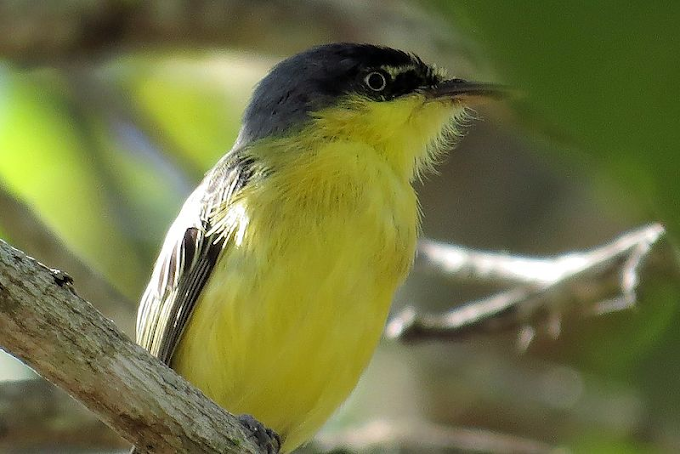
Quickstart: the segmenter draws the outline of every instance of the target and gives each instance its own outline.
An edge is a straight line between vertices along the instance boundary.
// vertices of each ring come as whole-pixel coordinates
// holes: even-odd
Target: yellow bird
[[[229,412],[251,415],[279,435],[286,454],[310,439],[354,388],[379,342],[395,290],[404,280],[412,264],[419,228],[418,202],[412,184],[421,172],[431,169],[458,134],[468,98],[499,94],[494,86],[445,77],[444,72],[403,51],[371,45],[342,43],[319,46],[282,61],[259,83],[244,114],[242,126],[234,147],[212,168],[186,202],[170,228],[140,306],[137,324],[137,341]]]

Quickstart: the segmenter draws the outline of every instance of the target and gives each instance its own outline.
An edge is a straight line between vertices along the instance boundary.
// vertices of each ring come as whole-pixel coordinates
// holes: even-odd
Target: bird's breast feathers
[[[250,182],[221,215],[231,235],[202,293],[172,363],[175,369],[230,411],[250,413],[285,437],[285,448],[290,450],[314,433],[353,388],[380,338],[394,290],[404,280],[413,258],[418,226],[418,210],[415,195],[408,181],[399,178],[376,156],[359,155],[371,152],[355,144],[331,144],[304,159]]]

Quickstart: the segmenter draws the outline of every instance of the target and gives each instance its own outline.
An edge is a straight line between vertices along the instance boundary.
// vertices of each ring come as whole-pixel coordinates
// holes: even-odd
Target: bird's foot
[[[278,454],[281,447],[281,441],[279,435],[274,431],[266,427],[251,415],[247,414],[238,415],[238,418],[241,423],[250,433],[251,437],[255,439],[257,444],[268,454]]]

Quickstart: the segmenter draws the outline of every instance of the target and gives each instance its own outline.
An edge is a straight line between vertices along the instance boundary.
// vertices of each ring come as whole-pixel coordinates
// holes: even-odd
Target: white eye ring
[[[385,77],[382,73],[377,71],[373,71],[368,74],[364,77],[364,82],[367,87],[372,90],[378,92],[383,90],[386,88],[387,82]]]

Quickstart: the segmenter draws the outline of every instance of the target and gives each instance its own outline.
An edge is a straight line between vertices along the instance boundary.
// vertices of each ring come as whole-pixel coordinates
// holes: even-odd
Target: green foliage
[[[115,277],[114,283],[124,292],[137,283],[143,272],[134,259],[136,253],[110,217],[102,216],[101,207],[107,204],[100,188],[101,182],[94,170],[93,154],[88,150],[86,140],[77,129],[62,93],[54,85],[54,80],[44,73],[40,81],[19,74],[6,67],[0,67],[0,80],[3,92],[0,101],[0,180],[7,189],[29,204],[59,236],[98,270]],[[127,264],[121,267],[121,259]]]
[[[648,212],[649,217],[663,219],[677,236],[680,231],[680,177],[680,101],[680,37],[677,26],[680,15],[680,4],[674,2],[652,5],[646,3],[605,1],[579,2],[494,1],[476,2],[433,0],[431,4],[443,11],[456,27],[462,27],[482,45],[507,82],[526,92],[532,116],[544,131],[556,131],[574,147],[588,154],[571,154],[583,164],[614,180]]]
[[[570,452],[574,454],[589,454],[593,453],[602,454],[662,454],[664,451],[651,445],[629,440],[620,440],[612,443],[610,440],[603,439],[602,434],[594,433],[579,437],[570,448]]]
[[[196,58],[171,58],[145,58],[127,59],[122,66],[111,68],[122,88],[133,97],[142,114],[154,121],[171,143],[170,151],[179,162],[198,177],[211,167],[224,152],[231,147],[240,125],[241,108],[234,108],[234,94],[241,81],[225,76],[225,82],[231,82],[236,85],[230,87],[220,84],[206,62]]]

